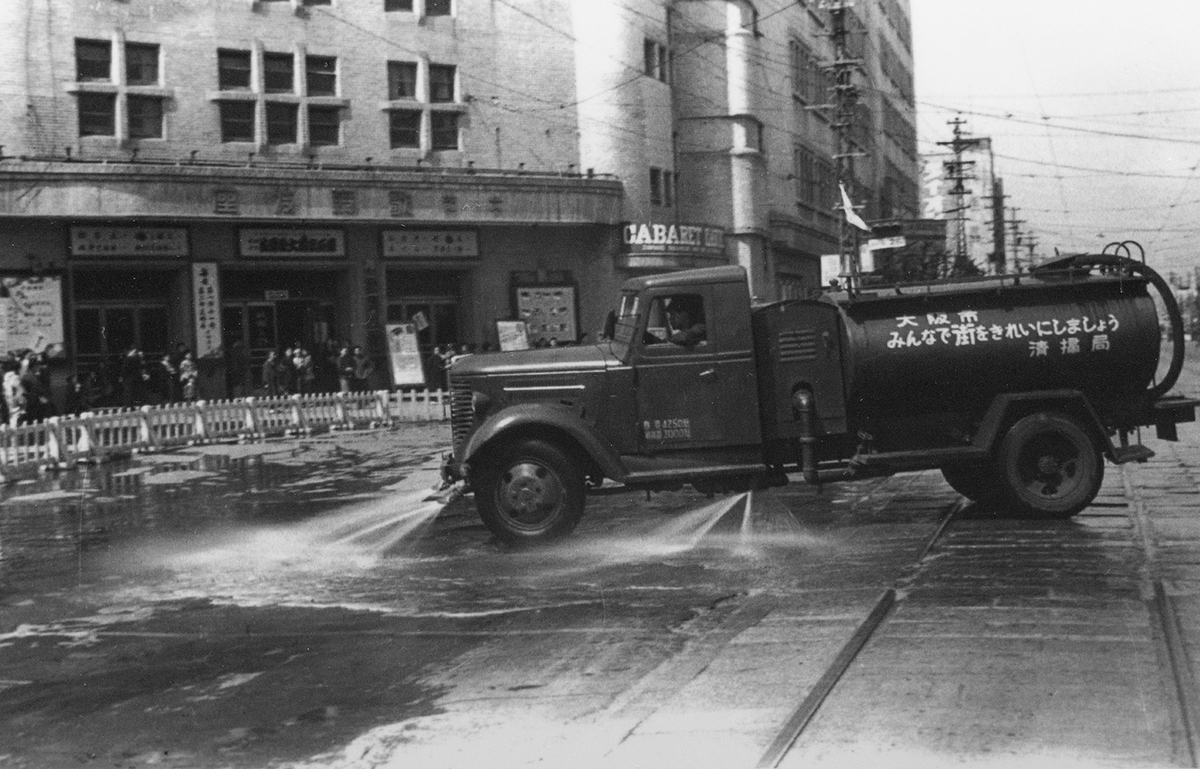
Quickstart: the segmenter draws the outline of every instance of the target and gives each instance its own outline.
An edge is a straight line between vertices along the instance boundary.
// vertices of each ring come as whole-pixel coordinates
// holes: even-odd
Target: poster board
[[[3,289],[0,293],[0,351],[30,350],[55,356],[64,354],[64,333],[61,277],[55,276],[38,276],[16,277],[11,276],[0,279]]]
[[[576,289],[570,285],[549,286],[519,286],[515,288],[517,317],[526,323],[529,340],[546,340],[555,339],[561,343],[573,343],[578,339]]]
[[[389,358],[393,382],[396,386],[409,385],[425,385],[426,383],[418,342],[416,325],[412,323],[391,323],[386,325],[388,342]]]
[[[196,340],[196,358],[216,357],[223,354],[222,346],[221,307],[218,265],[213,262],[197,262],[192,265],[193,311]]]
[[[530,349],[530,345],[527,324],[520,320],[497,320],[496,325],[499,349],[504,352]]]

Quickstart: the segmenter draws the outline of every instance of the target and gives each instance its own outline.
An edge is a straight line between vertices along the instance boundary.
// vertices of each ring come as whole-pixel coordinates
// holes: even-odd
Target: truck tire
[[[535,439],[527,439],[501,448],[478,469],[472,482],[475,493],[477,509],[483,522],[498,539],[511,544],[532,543],[549,540],[569,534],[576,527],[583,513],[585,496],[584,473],[565,451],[553,444]]]
[[[1000,445],[997,468],[1003,502],[1020,515],[1045,518],[1069,518],[1090,504],[1099,491],[1104,476],[1104,460],[1099,447],[1089,432],[1070,416],[1057,412],[1039,412],[1020,419],[1009,429]]]
[[[941,467],[944,479],[956,492],[970,500],[978,503],[982,503],[994,501],[998,495],[995,469],[990,466],[960,466]]]

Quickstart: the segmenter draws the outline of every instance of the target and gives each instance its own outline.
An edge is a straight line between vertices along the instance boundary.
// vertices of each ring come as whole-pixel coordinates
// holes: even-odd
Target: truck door
[[[740,315],[747,315],[745,307],[722,308],[714,305],[712,286],[679,288],[651,298],[645,331],[640,340],[635,340],[634,367],[636,371],[639,445],[646,452],[755,444],[761,441],[753,352],[747,317],[739,324],[723,315],[741,310]]]

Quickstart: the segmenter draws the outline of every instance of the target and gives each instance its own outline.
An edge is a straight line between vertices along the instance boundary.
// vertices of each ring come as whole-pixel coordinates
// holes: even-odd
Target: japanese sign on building
[[[344,234],[342,230],[332,229],[316,229],[308,230],[247,228],[240,230],[239,237],[240,254],[244,257],[261,258],[317,258],[340,257],[345,255]]]
[[[477,234],[473,231],[453,230],[426,230],[405,229],[401,230],[385,230],[383,234],[382,253],[385,258],[433,258],[442,257],[451,258],[478,257],[479,253]]]
[[[554,339],[560,342],[574,342],[577,338],[575,288],[571,286],[539,286],[516,288],[517,311],[518,317],[526,323],[529,338],[536,341]]]
[[[926,346],[976,346],[1008,341],[1026,345],[1029,357],[1045,357],[1110,351],[1112,342],[1112,334],[1121,328],[1120,320],[1113,313],[1099,319],[1087,316],[1064,318],[1057,317],[1011,322],[981,320],[978,311],[968,309],[957,312],[941,312],[895,317],[896,329],[891,331],[886,346],[892,350]]]
[[[646,223],[630,223],[624,226],[623,241],[628,253],[636,253],[708,255],[717,256],[724,254],[725,240],[725,230],[719,227],[696,225],[644,222]]]
[[[187,230],[182,228],[150,227],[103,227],[77,226],[70,229],[70,254],[76,257],[169,257],[184,258],[189,254]]]
[[[216,263],[205,263],[192,264],[193,307],[196,336],[196,357],[216,356],[221,354],[222,335],[220,316],[220,298],[218,272]]]
[[[31,350],[55,355],[63,352],[64,335],[63,324],[61,278],[49,276],[5,277],[0,280],[6,294],[0,298],[0,350],[7,351]]]

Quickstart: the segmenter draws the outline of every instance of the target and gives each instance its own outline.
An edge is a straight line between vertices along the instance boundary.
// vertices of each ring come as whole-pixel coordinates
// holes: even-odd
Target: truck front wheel
[[[1022,418],[1009,429],[1000,446],[998,468],[1004,501],[1020,514],[1049,518],[1067,518],[1082,510],[1094,499],[1100,488],[1104,472],[1103,456],[1092,436],[1071,417],[1058,412],[1040,412]]]
[[[503,447],[476,469],[472,485],[475,491],[477,509],[485,525],[500,539],[511,544],[532,543],[566,535],[574,529],[582,516],[585,495],[584,474],[562,449],[543,440],[529,439]]]

